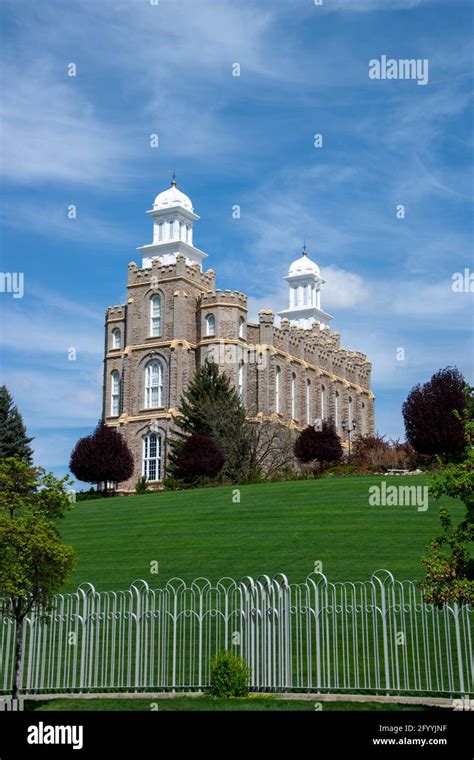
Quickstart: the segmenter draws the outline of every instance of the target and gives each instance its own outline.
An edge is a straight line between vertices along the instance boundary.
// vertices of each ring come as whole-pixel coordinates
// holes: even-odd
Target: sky
[[[8,386],[34,439],[35,462],[60,475],[67,472],[70,453],[78,437],[90,433],[100,417],[105,307],[125,302],[128,262],[142,260],[135,248],[152,241],[151,223],[145,212],[176,170],[179,188],[189,195],[201,220],[195,224],[194,244],[209,255],[205,265],[216,270],[218,287],[241,290],[249,296],[249,318],[254,321],[260,308],[285,309],[288,289],[283,279],[291,262],[300,256],[304,241],[326,280],[321,302],[346,349],[364,351],[372,362],[377,431],[393,438],[404,438],[401,405],[412,387],[445,366],[457,366],[472,383],[473,296],[467,279],[474,270],[472,250],[472,52],[473,2],[462,0],[289,0],[42,0],[41,4],[3,0],[1,11],[1,272],[23,276],[23,293],[1,280],[0,383]],[[371,79],[370,60],[427,60],[428,82],[407,78]],[[453,289],[453,275],[467,271],[464,288]],[[315,146],[315,134],[322,135],[322,147]],[[231,212],[240,205],[240,219]]]

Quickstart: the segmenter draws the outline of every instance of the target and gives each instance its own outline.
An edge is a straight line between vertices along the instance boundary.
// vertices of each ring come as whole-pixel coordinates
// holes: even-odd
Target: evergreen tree
[[[212,438],[225,458],[224,472],[229,475],[229,470],[238,469],[240,457],[244,455],[242,441],[245,437],[245,411],[238,392],[231,383],[228,377],[221,373],[216,363],[206,360],[187,387],[182,396],[178,414],[174,420],[175,427],[174,438],[170,440],[170,470],[177,475],[179,470],[178,456],[189,436],[206,436]]]
[[[13,399],[5,385],[0,388],[0,459],[4,459],[8,457],[17,457],[26,463],[31,464],[33,453],[30,444],[33,438],[27,436],[26,426],[18,409],[13,403]]]

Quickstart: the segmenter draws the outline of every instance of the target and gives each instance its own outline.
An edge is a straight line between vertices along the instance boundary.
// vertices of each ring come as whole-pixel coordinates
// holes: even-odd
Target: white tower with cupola
[[[153,259],[159,258],[164,265],[176,263],[176,256],[179,252],[184,255],[188,264],[198,263],[202,270],[202,262],[208,255],[193,245],[193,225],[200,218],[194,211],[191,199],[177,188],[176,176],[172,178],[171,187],[157,195],[154,201],[152,209],[145,212],[153,221],[153,242],[136,249],[143,255],[142,268],[151,268]]]
[[[289,304],[288,309],[279,312],[279,317],[288,319],[293,324],[305,329],[311,329],[317,321],[323,328],[333,317],[323,311],[321,305],[321,288],[325,281],[321,276],[319,266],[309,258],[305,245],[303,249],[303,255],[291,264],[287,275],[284,279],[288,282],[289,290]]]

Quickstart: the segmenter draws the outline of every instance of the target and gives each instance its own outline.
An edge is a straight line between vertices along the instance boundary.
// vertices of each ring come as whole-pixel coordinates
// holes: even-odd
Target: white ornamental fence
[[[304,583],[290,584],[284,575],[237,581],[225,577],[214,584],[202,577],[187,585],[182,579],[172,579],[161,589],[152,590],[144,580],[135,581],[126,592],[98,592],[88,583],[81,585],[75,593],[57,595],[49,612],[34,611],[25,621],[22,663],[22,694],[157,690],[166,689],[203,689],[209,686],[211,657],[219,650],[229,650],[245,658],[251,670],[251,689],[263,691],[364,691],[389,694],[414,693],[466,694],[473,690],[473,657],[469,607],[446,604],[441,608],[425,603],[421,592],[412,581],[396,581],[388,571],[379,570],[366,582],[330,583],[323,574],[311,574]],[[6,615],[0,618],[0,692],[8,693],[12,680],[15,625]]]

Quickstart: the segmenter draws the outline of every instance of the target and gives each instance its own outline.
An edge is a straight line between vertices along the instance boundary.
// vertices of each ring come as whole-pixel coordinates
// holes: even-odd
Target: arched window
[[[281,412],[280,411],[280,403],[281,369],[277,365],[275,373],[275,408],[277,413]]]
[[[324,420],[326,419],[326,389],[324,385],[322,385],[321,388],[321,419]]]
[[[162,442],[161,438],[157,433],[151,432],[143,437],[143,453],[142,474],[146,477],[148,481],[156,481],[161,479]]]
[[[215,316],[212,314],[208,314],[206,317],[206,334],[207,336],[211,336],[215,335]]]
[[[360,414],[361,422],[361,435],[364,436],[367,434],[366,411],[365,402],[361,402],[361,416]]]
[[[244,338],[244,333],[245,321],[243,317],[240,317],[239,320],[239,329],[238,334],[239,338]]]
[[[296,419],[296,374],[292,372],[291,381],[291,417]]]
[[[110,416],[118,416],[120,413],[120,373],[116,370],[111,373],[111,397]]]
[[[171,241],[174,237],[174,220],[170,220],[168,230],[169,228],[169,238]]]
[[[150,299],[150,334],[152,337],[156,337],[160,335],[161,329],[161,297],[157,294]]]
[[[350,427],[352,427],[353,415],[353,401],[352,397],[349,396],[348,401],[348,423]]]
[[[114,328],[112,331],[112,349],[120,349],[121,347],[121,332],[119,328]]]
[[[306,385],[306,421],[308,425],[311,424],[312,413],[311,394],[312,387],[311,386],[311,381],[307,378]]]
[[[239,363],[238,378],[238,383],[239,393],[241,397],[243,397],[244,383],[244,364],[243,360]]]
[[[339,428],[339,392],[335,390],[334,407],[334,422],[336,430],[340,429]]]
[[[163,371],[161,363],[157,360],[154,360],[146,366],[145,373],[145,408],[149,409],[163,406]]]
[[[157,238],[159,242],[163,240],[163,223],[159,223],[158,226],[158,233]]]
[[[190,243],[191,243],[191,227],[188,225],[186,225],[186,238],[185,242]]]

